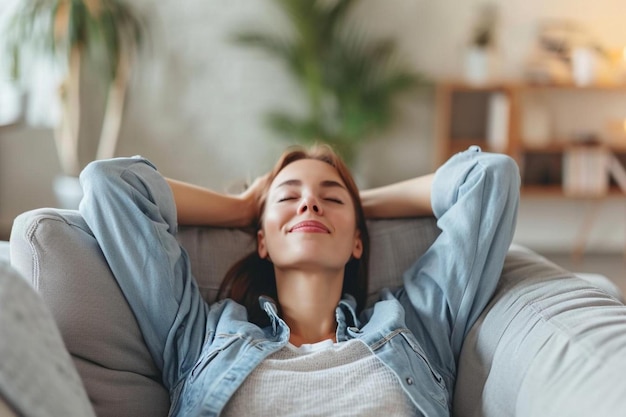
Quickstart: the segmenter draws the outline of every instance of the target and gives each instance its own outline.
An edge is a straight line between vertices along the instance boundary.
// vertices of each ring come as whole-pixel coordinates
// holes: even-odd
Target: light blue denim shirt
[[[83,171],[81,178],[85,194],[80,210],[99,243],[106,258],[136,317],[152,356],[163,373],[163,383],[171,392],[171,416],[217,416],[248,375],[268,356],[289,343],[289,329],[277,313],[277,308],[270,299],[262,297],[260,301],[272,324],[264,329],[248,322],[245,308],[229,299],[206,305],[192,276],[187,255],[175,239],[176,212],[170,188],[149,161],[136,157],[94,162]],[[464,338],[495,290],[514,231],[519,197],[519,173],[515,162],[507,156],[480,152],[480,148],[473,147],[454,156],[437,170],[433,184],[432,204],[441,232],[437,239],[403,276],[403,286],[399,289],[382,291],[379,301],[357,317],[354,300],[349,297],[341,301],[336,310],[338,342],[356,338],[364,342],[378,358],[396,374],[404,390],[423,416],[449,416],[458,358]]]

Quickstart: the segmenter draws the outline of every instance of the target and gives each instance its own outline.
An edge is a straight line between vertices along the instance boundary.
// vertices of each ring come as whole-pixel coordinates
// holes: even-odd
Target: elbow
[[[520,170],[515,160],[510,156],[503,154],[495,154],[485,153],[483,158],[480,159],[478,163],[482,166],[486,176],[491,179],[494,187],[502,191],[511,191],[519,193],[521,182]]]
[[[497,199],[519,200],[519,194],[521,181],[519,168],[514,159],[507,155],[501,154],[471,151],[458,154],[452,158],[437,171],[433,185],[433,207],[436,217],[439,217],[453,205],[463,196],[470,194],[474,195],[479,194],[484,196],[485,192]]]

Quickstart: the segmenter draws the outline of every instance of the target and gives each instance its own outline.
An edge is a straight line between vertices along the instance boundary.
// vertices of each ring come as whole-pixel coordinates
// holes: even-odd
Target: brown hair
[[[261,229],[267,194],[272,181],[286,166],[296,161],[304,159],[312,159],[322,161],[334,167],[347,188],[355,209],[356,226],[360,233],[363,249],[362,255],[359,259],[351,258],[346,265],[344,271],[343,294],[349,294],[356,298],[358,313],[364,306],[367,298],[368,282],[369,238],[364,214],[360,199],[358,188],[348,168],[338,155],[327,145],[317,145],[310,148],[293,147],[284,152],[269,174],[264,191],[259,202],[259,215],[257,221],[257,230]],[[269,325],[268,315],[260,308],[258,297],[262,295],[268,296],[276,300],[277,296],[274,268],[271,262],[261,258],[256,250],[232,266],[225,276],[218,293],[218,299],[229,297],[246,307],[250,321],[261,326]]]

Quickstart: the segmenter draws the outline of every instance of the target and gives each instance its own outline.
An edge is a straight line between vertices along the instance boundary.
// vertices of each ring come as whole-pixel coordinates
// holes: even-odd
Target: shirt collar
[[[342,341],[347,340],[346,332],[348,328],[359,327],[359,321],[356,314],[356,308],[357,304],[355,298],[349,294],[345,294],[343,299],[340,300],[336,308],[337,331],[336,336],[338,341]],[[259,297],[259,302],[261,307],[266,313],[270,319],[273,334],[276,335],[281,322],[282,322],[278,314],[278,309],[275,300],[267,296],[263,295]]]

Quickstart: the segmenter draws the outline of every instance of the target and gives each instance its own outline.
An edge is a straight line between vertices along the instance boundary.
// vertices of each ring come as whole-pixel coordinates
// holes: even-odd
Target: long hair
[[[361,311],[365,305],[367,297],[368,285],[369,239],[366,222],[361,202],[358,188],[348,168],[338,155],[327,145],[317,145],[310,148],[293,147],[284,152],[270,172],[265,185],[265,189],[260,197],[256,231],[261,230],[268,191],[273,180],[286,166],[298,160],[309,159],[322,161],[334,167],[347,188],[355,210],[356,227],[360,232],[363,249],[362,256],[358,259],[351,257],[344,268],[343,294],[349,294],[355,298],[357,303],[357,312]],[[277,301],[277,293],[274,266],[270,261],[261,258],[256,250],[233,265],[222,282],[218,294],[218,299],[230,298],[246,307],[248,314],[249,321],[263,327],[269,324],[268,316],[260,307],[258,298],[262,295],[268,296]]]

